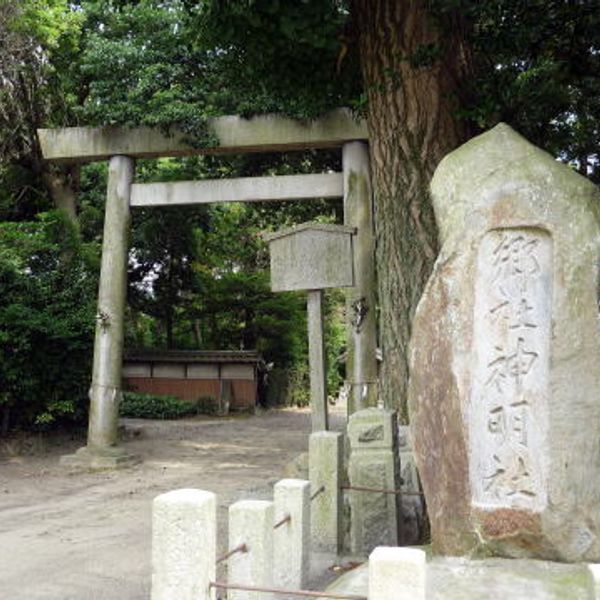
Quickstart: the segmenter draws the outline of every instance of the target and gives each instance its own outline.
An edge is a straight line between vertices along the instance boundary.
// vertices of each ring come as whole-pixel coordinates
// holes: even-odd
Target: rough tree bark
[[[428,14],[424,2],[408,0],[354,0],[352,8],[359,49],[364,86],[368,101],[367,118],[370,136],[371,164],[374,193],[377,268],[380,315],[380,342],[383,352],[383,361],[380,373],[380,393],[386,407],[399,409],[401,418],[406,419],[406,390],[408,378],[407,354],[413,314],[437,254],[437,232],[428,189],[430,179],[439,161],[468,137],[466,128],[456,116],[462,84],[470,70],[470,56],[466,47],[461,22],[457,17],[446,16],[443,21],[435,20]]]

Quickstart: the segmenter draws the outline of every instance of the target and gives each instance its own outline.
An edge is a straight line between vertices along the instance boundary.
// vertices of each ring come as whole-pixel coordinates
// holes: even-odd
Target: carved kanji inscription
[[[552,307],[552,240],[542,229],[494,229],[485,235],[479,249],[475,295],[473,364],[471,400],[468,413],[470,440],[470,476],[475,504],[486,507],[515,507],[540,510],[546,505],[546,477],[545,456],[551,313]]]

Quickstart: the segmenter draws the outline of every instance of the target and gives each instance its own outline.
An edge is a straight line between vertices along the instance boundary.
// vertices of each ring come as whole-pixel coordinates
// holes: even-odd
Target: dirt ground
[[[42,455],[0,457],[0,600],[57,600],[146,599],[150,597],[151,551],[151,502],[156,495],[176,488],[193,487],[217,492],[219,502],[219,544],[222,550],[226,545],[225,531],[228,505],[240,499],[270,498],[273,483],[284,476],[284,467],[307,449],[310,417],[306,409],[272,410],[259,416],[241,416],[221,419],[187,420],[165,422],[128,420],[126,428],[141,429],[141,437],[125,442],[126,447],[143,458],[143,464],[123,471],[71,474],[58,464],[59,455],[74,451],[81,443],[74,441],[56,445]],[[339,429],[344,419],[339,406],[332,416],[333,426]]]

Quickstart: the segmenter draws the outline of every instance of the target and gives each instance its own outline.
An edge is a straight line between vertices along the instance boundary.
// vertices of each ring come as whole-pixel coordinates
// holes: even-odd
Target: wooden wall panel
[[[218,399],[220,391],[220,380],[212,380],[157,378],[147,378],[129,377],[124,379],[124,387],[128,390],[151,394],[175,396],[188,401],[194,401],[203,396],[211,396]],[[232,380],[233,396],[230,408],[239,410],[253,408],[257,399],[256,381]]]

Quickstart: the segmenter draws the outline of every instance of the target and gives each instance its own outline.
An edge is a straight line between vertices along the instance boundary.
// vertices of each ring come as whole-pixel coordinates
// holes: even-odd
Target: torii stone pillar
[[[115,156],[110,159],[109,166],[99,290],[92,379],[90,390],[90,407],[87,446],[78,450],[76,454],[62,457],[61,463],[71,466],[98,468],[112,468],[130,465],[136,461],[135,457],[127,453],[116,445],[119,407],[122,393],[121,388],[124,323],[127,280],[128,245],[130,222],[129,201],[134,172],[134,159],[124,156]]]
[[[367,143],[357,141],[343,144],[344,203],[344,224],[357,228],[353,241],[355,287],[347,289],[348,333],[348,349],[346,367],[347,379],[351,386],[351,392],[348,399],[348,415],[365,408],[377,406],[376,313],[373,214],[369,164],[369,152]]]

